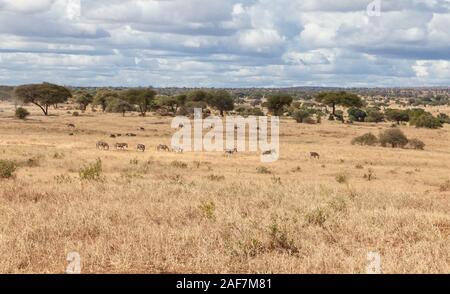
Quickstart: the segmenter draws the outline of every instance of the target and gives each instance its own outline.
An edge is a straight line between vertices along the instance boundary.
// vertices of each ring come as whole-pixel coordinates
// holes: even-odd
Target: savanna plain
[[[83,273],[365,273],[368,252],[380,252],[383,273],[449,273],[450,266],[450,124],[439,130],[419,129],[408,126],[398,126],[408,137],[419,138],[426,143],[425,150],[374,147],[351,145],[352,138],[368,132],[376,134],[391,127],[391,123],[356,123],[349,125],[327,120],[315,125],[298,124],[292,119],[282,118],[280,126],[280,159],[272,164],[261,163],[259,153],[241,152],[228,156],[220,152],[194,152],[174,153],[155,150],[159,144],[169,144],[175,129],[170,128],[171,118],[154,115],[147,116],[95,113],[88,111],[75,118],[64,109],[52,110],[52,116],[42,116],[35,107],[27,107],[32,115],[24,121],[14,118],[14,104],[0,102],[0,159],[15,161],[18,167],[12,178],[0,180],[0,273],[64,273],[67,265],[66,257],[69,252],[80,252]],[[129,150],[98,151],[95,143],[100,140],[110,143],[123,142],[130,144]],[[109,137],[118,134],[135,133],[136,137]],[[146,144],[146,152],[136,151],[136,144]],[[320,153],[320,159],[309,157],[310,152]],[[450,109],[439,109],[450,114]]]

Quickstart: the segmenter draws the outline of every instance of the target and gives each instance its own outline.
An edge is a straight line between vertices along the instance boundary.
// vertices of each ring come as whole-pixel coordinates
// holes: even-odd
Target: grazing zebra
[[[99,150],[109,150],[109,146],[106,142],[100,141],[99,140],[96,144],[96,148]]]
[[[110,137],[112,138],[116,138],[116,135],[115,134],[111,134]]]
[[[142,144],[138,144],[137,146],[137,150],[140,151],[145,152],[146,146]]]
[[[125,135],[125,136],[132,137],[136,137],[137,135],[133,133],[128,133],[126,134]]]
[[[170,149],[167,145],[161,144],[160,143],[157,147],[157,151],[170,151]]]
[[[320,157],[319,153],[315,152],[310,152],[310,156],[311,158],[315,158],[320,159]]]
[[[184,128],[184,124],[182,123],[180,123],[179,126],[180,130],[182,128]]]
[[[271,154],[276,153],[276,150],[272,149],[273,150],[268,150],[263,152],[262,154],[265,155],[273,155]]]
[[[172,151],[176,153],[183,153],[184,150],[183,147],[179,146],[176,146],[172,148]]]
[[[235,149],[231,149],[225,150],[225,154],[228,156],[234,155],[233,154],[238,152],[237,148],[233,148]]]
[[[115,145],[115,149],[118,150],[127,150],[128,148],[128,144],[126,143],[116,143]]]

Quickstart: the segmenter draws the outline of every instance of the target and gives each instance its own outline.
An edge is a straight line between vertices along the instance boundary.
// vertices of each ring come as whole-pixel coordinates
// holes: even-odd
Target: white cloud
[[[447,85],[450,81],[449,67],[450,53],[450,0],[420,0],[382,1],[381,17],[369,17],[366,13],[367,0],[177,0],[32,0],[0,0],[0,83],[12,84],[44,80],[72,84],[98,85],[107,84],[127,85],[232,86],[353,85],[414,85],[418,84]]]

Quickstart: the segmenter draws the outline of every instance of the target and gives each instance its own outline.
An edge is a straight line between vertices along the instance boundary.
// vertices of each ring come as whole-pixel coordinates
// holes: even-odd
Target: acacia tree
[[[76,96],[75,100],[79,105],[80,110],[85,111],[88,105],[92,103],[94,99],[94,97],[92,94],[85,92],[83,92],[77,95]]]
[[[388,120],[393,121],[395,121],[399,126],[400,124],[400,122],[408,122],[410,119],[410,117],[407,111],[396,109],[387,109],[385,112],[385,114]]]
[[[120,98],[115,98],[109,101],[107,106],[106,111],[111,112],[122,113],[122,116],[125,116],[125,114],[127,111],[131,111],[133,110],[133,106],[127,101]]]
[[[207,102],[210,106],[220,111],[220,115],[223,116],[225,111],[230,111],[234,109],[234,100],[232,96],[230,95],[228,91],[224,90],[218,90],[211,94]]]
[[[287,94],[286,94],[281,93],[270,96],[268,99],[267,104],[269,111],[275,115],[281,115],[285,106],[289,106],[292,103],[293,99],[291,95]]]
[[[102,89],[98,90],[93,100],[93,105],[100,105],[102,109],[103,112],[105,112],[109,102],[115,99],[119,99],[119,94],[117,92],[107,89]]]
[[[354,107],[358,108],[363,106],[364,103],[358,95],[342,91],[340,92],[326,92],[318,94],[316,98],[317,101],[326,105],[332,107],[332,115],[336,117],[336,106],[340,105],[344,107]]]
[[[14,91],[15,98],[23,103],[31,103],[39,107],[43,112],[46,117],[48,114],[48,110],[49,106],[54,105],[65,102],[72,97],[71,91],[62,86],[57,85],[48,83],[44,83],[40,84],[32,84],[24,85],[16,87]]]
[[[131,89],[124,92],[123,95],[125,101],[132,105],[137,105],[141,116],[146,116],[147,111],[150,109],[154,101],[154,99],[157,93],[153,89],[145,88],[140,88],[136,89]]]

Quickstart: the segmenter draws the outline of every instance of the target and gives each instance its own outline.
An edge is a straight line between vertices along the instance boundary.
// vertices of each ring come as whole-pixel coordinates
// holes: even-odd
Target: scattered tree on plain
[[[62,86],[57,85],[48,83],[44,83],[40,84],[32,84],[24,85],[16,87],[14,91],[15,98],[23,103],[31,103],[39,107],[43,112],[46,117],[49,113],[48,110],[49,106],[54,105],[65,102],[72,97],[71,91]]]

